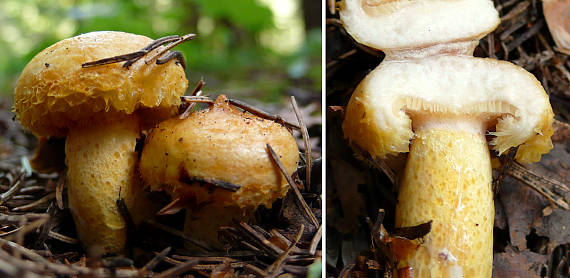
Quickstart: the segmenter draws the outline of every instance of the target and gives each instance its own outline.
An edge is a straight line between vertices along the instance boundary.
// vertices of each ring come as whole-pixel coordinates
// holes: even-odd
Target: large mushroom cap
[[[122,67],[123,62],[86,68],[82,68],[83,63],[138,51],[153,41],[149,37],[120,32],[104,31],[88,33],[60,41],[47,48],[35,56],[24,69],[17,83],[15,91],[15,111],[21,123],[38,136],[65,136],[69,125],[82,121],[88,121],[97,114],[108,111],[129,114],[140,108],[172,108],[179,104],[179,96],[183,95],[187,87],[187,82],[183,68],[172,61],[164,65],[144,64],[144,58],[139,60],[128,69]]]
[[[197,204],[215,202],[222,206],[236,205],[241,208],[255,208],[261,204],[270,207],[275,200],[284,196],[288,188],[287,183],[280,170],[271,159],[265,144],[271,145],[290,174],[296,170],[298,159],[298,147],[293,137],[286,128],[277,123],[241,111],[226,102],[225,96],[220,96],[211,108],[192,113],[187,119],[173,118],[165,121],[156,126],[146,140],[140,163],[140,171],[144,181],[153,189],[166,189],[170,194],[183,199],[193,199]],[[225,189],[211,184],[216,184],[227,187]]]
[[[345,135],[353,143],[377,157],[384,157],[388,154],[409,151],[409,143],[413,136],[412,125],[413,115],[429,112],[435,115],[460,115],[464,117],[485,118],[491,131],[496,122],[491,143],[496,151],[502,153],[512,147],[520,146],[515,159],[521,162],[534,162],[539,160],[541,155],[553,148],[551,142],[553,113],[546,93],[534,76],[523,69],[510,63],[496,60],[468,57],[438,56],[424,59],[401,61],[386,61],[364,79],[355,91],[348,105],[343,127]]]
[[[500,21],[492,1],[488,0],[389,0],[344,0],[341,5],[340,16],[347,31],[360,43],[380,50],[397,49],[408,49],[429,46],[437,44],[479,39],[496,28]]]

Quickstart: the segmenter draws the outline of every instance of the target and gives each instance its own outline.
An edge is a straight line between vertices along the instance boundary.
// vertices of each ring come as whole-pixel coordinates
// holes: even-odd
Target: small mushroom
[[[385,52],[387,60],[403,56],[424,56],[445,53],[451,53],[471,55],[479,40],[497,27],[500,22],[492,1],[486,0],[420,1],[398,0],[345,0],[340,3],[340,16],[346,30],[356,41],[365,45]]]
[[[396,227],[414,226],[432,220],[432,226],[422,245],[401,257],[397,267],[401,269],[411,269],[416,277],[491,277],[493,257],[493,227],[494,209],[492,188],[491,156],[486,136],[490,137],[490,145],[499,155],[518,145],[515,160],[525,163],[536,162],[553,147],[551,142],[553,113],[546,93],[534,76],[517,66],[507,62],[472,57],[472,53],[480,38],[495,28],[499,21],[491,1],[397,1],[345,0],[340,11],[341,18],[350,34],[360,42],[386,52],[386,59],[362,81],[353,93],[346,109],[343,131],[350,143],[378,158],[402,152],[410,152],[403,177],[400,182],[396,218]]]
[[[566,0],[543,0],[543,13],[546,19],[548,27],[557,47],[559,51],[564,53],[570,56],[570,1]]]
[[[175,201],[172,206],[186,208],[185,232],[195,238],[219,247],[217,231],[220,226],[227,226],[247,219],[248,214],[260,205],[271,207],[274,201],[284,196],[288,190],[287,182],[280,170],[270,157],[265,144],[270,144],[289,173],[293,173],[296,169],[299,157],[297,145],[293,137],[285,127],[273,121],[261,118],[240,110],[229,104],[225,96],[221,94],[209,109],[193,112],[186,119],[173,118],[165,121],[156,126],[148,136],[141,157],[140,172],[145,183],[153,190],[164,190],[170,194]]]
[[[123,197],[129,209],[136,209],[144,199],[142,188],[136,169],[138,156],[135,150],[136,140],[140,137],[141,127],[173,115],[187,86],[184,70],[173,61],[163,65],[145,64],[144,59],[137,61],[128,69],[118,64],[108,64],[95,67],[83,68],[83,63],[138,51],[154,41],[150,38],[138,35],[120,32],[92,32],[60,41],[37,54],[24,69],[17,83],[15,91],[15,111],[21,123],[39,137],[66,137],[65,147],[69,204],[81,242],[86,247],[101,246],[106,253],[121,253],[125,247],[126,225],[117,208],[116,200]],[[142,216],[133,215],[135,221]]]

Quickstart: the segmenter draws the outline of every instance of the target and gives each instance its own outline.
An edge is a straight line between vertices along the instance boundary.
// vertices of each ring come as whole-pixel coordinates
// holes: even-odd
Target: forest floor
[[[312,145],[311,189],[301,186],[306,183],[306,167],[304,162],[293,176],[302,195],[297,195],[291,190],[285,198],[276,202],[271,209],[261,208],[257,210],[254,223],[241,223],[233,227],[220,228],[219,237],[224,244],[224,249],[208,248],[189,251],[184,246],[193,245],[194,240],[182,232],[185,217],[184,210],[172,215],[157,216],[144,222],[128,233],[129,250],[126,255],[110,257],[95,253],[87,254],[79,242],[67,202],[67,186],[63,173],[41,174],[31,170],[29,163],[37,144],[37,139],[20,126],[11,109],[11,99],[0,99],[0,277],[194,277],[282,277],[301,276],[320,277],[322,228],[321,224],[321,130],[320,103],[301,102],[299,110],[307,127]],[[288,120],[298,121],[291,106],[274,111]],[[170,198],[163,193],[148,193],[149,198],[167,204]],[[299,131],[295,131],[302,157],[306,148]],[[64,163],[63,152],[60,148],[60,156],[54,157],[55,163]],[[307,209],[316,217],[317,223],[309,220]],[[65,143],[59,140],[59,148]],[[304,209],[302,203],[308,204]]]

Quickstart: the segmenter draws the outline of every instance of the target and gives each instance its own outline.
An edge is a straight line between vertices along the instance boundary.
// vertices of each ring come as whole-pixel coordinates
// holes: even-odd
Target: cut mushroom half
[[[349,34],[362,44],[385,51],[389,59],[392,53],[396,55],[399,51],[406,51],[423,48],[428,48],[438,45],[435,50],[431,48],[430,52],[441,52],[467,54],[471,54],[480,39],[496,28],[500,21],[492,1],[486,0],[457,0],[419,1],[397,0],[345,0],[340,3],[340,18]]]
[[[349,102],[343,127],[345,135],[351,143],[379,158],[400,152],[410,152],[404,175],[401,180],[396,215],[396,227],[413,226],[433,220],[432,229],[421,246],[406,258],[400,261],[398,267],[411,267],[416,277],[436,277],[460,273],[466,277],[491,277],[492,265],[493,220],[494,216],[490,155],[486,135],[494,137],[489,144],[500,154],[520,144],[515,158],[520,162],[536,162],[553,147],[551,142],[553,114],[546,94],[534,76],[513,64],[496,60],[459,56],[436,56],[423,59],[385,62],[367,76],[358,87]]]

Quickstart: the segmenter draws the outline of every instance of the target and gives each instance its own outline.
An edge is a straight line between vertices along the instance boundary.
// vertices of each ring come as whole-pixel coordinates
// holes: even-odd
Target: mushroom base
[[[133,212],[144,205],[136,205],[135,202],[144,202],[145,198],[143,190],[136,171],[137,155],[135,151],[136,140],[140,135],[140,128],[138,115],[124,116],[125,115],[70,129],[65,145],[69,204],[76,226],[79,238],[86,248],[101,248],[104,253],[122,253],[125,247],[126,235],[126,224],[117,207],[116,200],[123,198],[132,215],[139,217],[144,217],[145,213]]]
[[[184,233],[190,237],[199,241],[210,247],[220,249],[223,247],[218,236],[218,231],[220,227],[228,227],[235,226],[241,222],[247,222],[253,218],[253,213],[235,206],[226,207],[213,204],[196,209],[186,209],[186,218],[184,226]],[[184,248],[191,250],[201,250],[194,244],[186,244]]]
[[[417,131],[411,147],[404,176],[401,183],[396,211],[396,227],[413,226],[433,220],[431,231],[426,235],[425,240],[418,248],[399,259],[399,268],[413,267],[414,277],[492,277],[492,262],[494,206],[491,186],[492,176],[489,150],[480,124],[472,122],[462,124],[452,123],[422,125]]]

